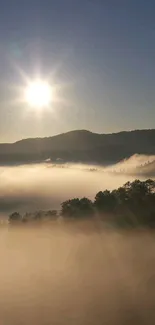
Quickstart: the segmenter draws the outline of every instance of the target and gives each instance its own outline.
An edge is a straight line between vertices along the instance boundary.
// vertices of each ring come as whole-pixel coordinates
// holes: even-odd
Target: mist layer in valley
[[[113,325],[132,325],[154,324],[155,318],[154,302],[155,298],[155,277],[154,273],[155,261],[155,247],[154,234],[146,231],[118,232],[93,229],[88,231],[90,224],[87,220],[86,225],[79,224],[78,230],[73,226],[56,226],[39,228],[35,227],[14,227],[8,226],[0,230],[0,247],[1,265],[0,288],[1,292],[0,299],[0,313],[1,323],[7,325],[27,324],[40,325],[46,324],[79,325],[100,325],[104,324]]]
[[[136,178],[143,179],[150,177],[154,177],[155,170],[154,165],[155,156],[142,156],[136,155],[113,166],[106,167],[77,164],[60,164],[54,165],[50,162],[39,164],[15,166],[13,167],[0,166],[0,210],[2,215],[5,215],[13,211],[17,210],[20,212],[33,211],[41,209],[60,209],[60,204],[65,200],[76,197],[86,197],[93,199],[98,191],[107,189],[111,190],[119,187],[128,181],[132,181]]]
[[[50,324],[69,325],[100,325],[104,324],[113,325],[148,325],[155,323],[155,277],[154,273],[155,263],[155,251],[154,230],[135,229],[126,230],[106,229],[104,223],[98,219],[85,219],[77,222],[60,222],[32,224],[3,224],[0,228],[0,254],[1,258],[0,285],[0,315],[1,323],[7,325],[29,324],[38,325]],[[60,203],[69,198],[86,196],[92,199],[98,191],[106,189],[114,189],[137,177],[145,180],[146,174],[137,172],[137,165],[142,163],[143,157],[136,156],[117,165],[108,167],[80,165],[54,165],[48,162],[36,165],[27,165],[12,167],[0,167],[0,200],[2,215],[6,215],[12,211],[31,211],[41,209],[49,209],[60,208]]]

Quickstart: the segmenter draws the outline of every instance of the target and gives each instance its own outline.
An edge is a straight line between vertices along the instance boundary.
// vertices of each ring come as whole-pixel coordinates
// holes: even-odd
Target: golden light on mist
[[[49,84],[50,83],[40,80],[30,82],[26,88],[25,93],[25,99],[28,104],[33,107],[37,109],[41,108],[46,107],[52,102],[53,97],[53,93],[52,88]]]

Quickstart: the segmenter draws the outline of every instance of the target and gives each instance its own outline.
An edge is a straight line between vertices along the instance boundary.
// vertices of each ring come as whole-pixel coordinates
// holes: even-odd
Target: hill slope
[[[138,130],[127,132],[122,132],[110,134],[100,134],[94,133],[84,130],[73,131],[55,136],[46,138],[38,138],[26,139],[10,144],[0,144],[0,164],[28,163],[35,162],[39,162],[50,158],[53,162],[60,158],[65,162],[72,162],[95,163],[104,164],[115,163],[134,154],[138,154],[155,155],[155,129],[151,130]]]

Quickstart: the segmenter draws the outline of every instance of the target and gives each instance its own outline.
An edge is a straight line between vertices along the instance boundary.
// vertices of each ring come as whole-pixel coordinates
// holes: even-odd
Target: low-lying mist
[[[49,325],[53,324],[64,325],[131,325],[149,325],[155,323],[155,248],[154,231],[142,230],[126,230],[106,229],[102,220],[94,218],[76,222],[59,220],[45,223],[21,224],[3,224],[0,228],[0,254],[1,258],[0,275],[0,323],[6,325],[25,325],[29,324],[38,325]],[[42,209],[49,209],[60,208],[60,203],[69,198],[86,196],[92,199],[98,191],[106,189],[114,189],[136,178],[145,177],[144,173],[136,175],[134,161],[137,165],[136,157],[132,157],[132,165],[128,160],[114,166],[108,167],[79,165],[54,165],[47,163],[10,167],[0,167],[0,206],[3,217],[15,210],[24,212]],[[128,165],[129,169],[125,168],[122,172],[122,166]]]
[[[17,210],[21,212],[31,211],[41,209],[60,209],[60,203],[67,199],[75,197],[81,197],[85,196],[91,199],[93,199],[97,192],[101,190],[118,188],[128,181],[132,181],[136,178],[145,178],[145,173],[139,173],[136,167],[148,160],[153,161],[153,157],[141,156],[136,155],[131,158],[130,159],[115,165],[107,167],[76,164],[53,165],[52,163],[47,163],[27,165],[7,167],[6,166],[0,167],[0,210],[5,214]]]
[[[132,325],[155,324],[155,311],[154,307],[155,295],[155,246],[154,235],[146,231],[118,232],[91,228],[87,220],[86,225],[76,226],[60,225],[48,227],[43,226],[39,228],[30,226],[24,227],[8,226],[0,230],[0,254],[1,258],[0,279],[0,318],[1,324],[10,325],[25,325],[29,324],[38,325],[50,324],[75,325],[101,325],[105,324],[112,325]]]

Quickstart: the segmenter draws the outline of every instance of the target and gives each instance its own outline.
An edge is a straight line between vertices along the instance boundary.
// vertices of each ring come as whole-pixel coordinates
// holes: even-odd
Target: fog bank
[[[29,165],[10,167],[0,167],[0,210],[7,213],[16,210],[21,211],[32,211],[40,209],[59,209],[61,202],[67,199],[75,197],[81,197],[86,196],[92,200],[98,191],[106,189],[113,189],[119,187],[129,180],[132,180],[136,177],[130,175],[122,174],[114,174],[110,171],[101,167],[81,165],[72,165],[54,166],[51,164],[40,164],[36,165]]]
[[[154,324],[155,320],[154,302],[155,298],[155,277],[154,273],[155,261],[155,249],[154,234],[146,232],[121,232],[94,230],[85,232],[81,230],[76,232],[73,225],[70,229],[52,226],[51,228],[7,228],[0,231],[0,254],[1,258],[0,285],[1,290],[0,301],[0,307],[1,323],[7,325],[27,324],[40,325],[49,324],[76,325],[101,325],[105,324],[112,325],[132,325]],[[84,227],[89,229],[89,224]]]
[[[132,181],[136,178],[143,179],[150,178],[155,176],[154,160],[155,156],[150,156],[134,155],[134,156],[115,165],[106,167],[102,166],[97,166],[78,164],[53,165],[52,163],[47,163],[7,167],[7,166],[0,167],[0,211],[4,213],[9,213],[16,210],[20,212],[33,211],[41,209],[59,209],[61,202],[67,199],[75,197],[81,197],[85,196],[93,200],[98,191],[108,189],[112,190],[121,186],[128,181]]]

